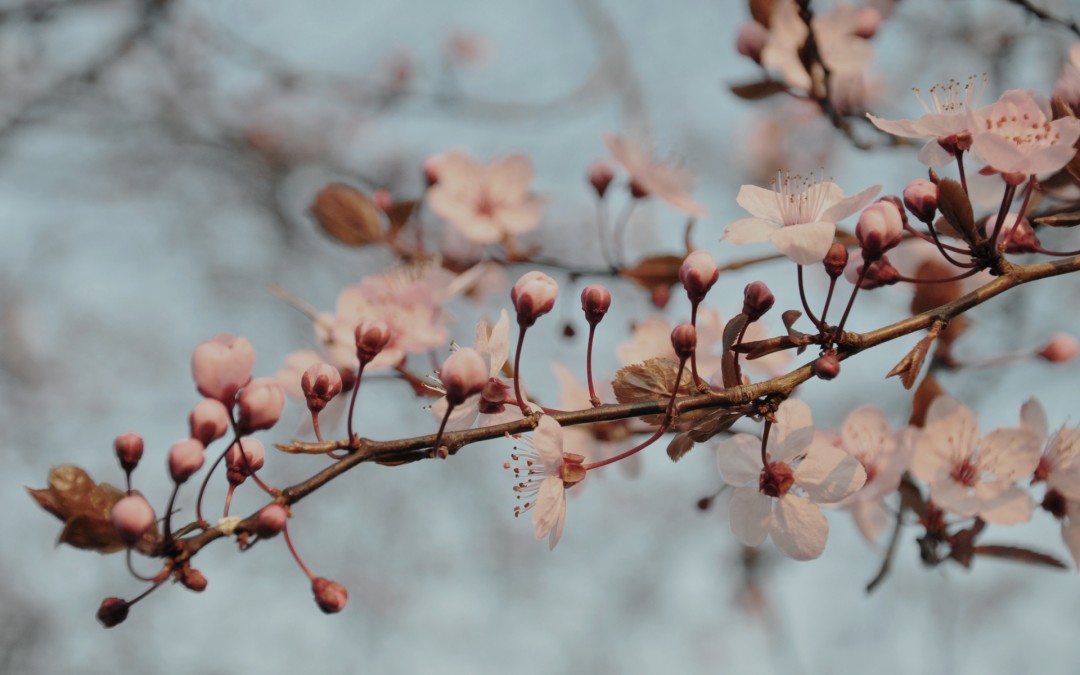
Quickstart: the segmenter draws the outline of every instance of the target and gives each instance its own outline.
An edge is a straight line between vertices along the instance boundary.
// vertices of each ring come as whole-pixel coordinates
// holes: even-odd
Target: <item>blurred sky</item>
[[[869,598],[862,590],[880,562],[844,513],[832,513],[829,546],[821,560],[796,564],[763,547],[756,595],[749,594],[722,498],[704,513],[694,503],[721,486],[711,451],[701,446],[676,465],[651,447],[639,478],[603,471],[569,505],[565,537],[554,553],[533,539],[530,522],[514,519],[507,441],[471,446],[450,461],[358,469],[297,506],[291,531],[311,568],[348,586],[351,602],[340,616],[322,616],[282,540],[264,542],[245,554],[220,541],[195,559],[210,585],[201,596],[169,584],[135,607],[126,624],[106,632],[92,618],[102,597],[138,594],[121,558],[54,547],[59,523],[31,503],[20,486],[42,487],[50,466],[77,462],[97,480],[123,483],[110,448],[115,435],[133,429],[148,441],[135,483],[161,511],[169,487],[163,459],[171,442],[187,435],[187,413],[198,399],[188,373],[192,346],[222,331],[247,335],[257,350],[256,376],[276,373],[286,353],[314,342],[306,319],[269,294],[275,282],[322,309],[331,309],[339,289],[388,264],[377,252],[344,250],[321,235],[304,214],[312,195],[329,180],[371,178],[408,197],[420,189],[419,163],[430,154],[461,147],[482,158],[524,151],[537,165],[536,190],[548,197],[544,252],[577,264],[596,262],[584,168],[604,153],[601,130],[648,136],[661,154],[699,170],[697,197],[711,212],[694,231],[695,242],[726,261],[765,251],[719,246],[722,227],[741,215],[733,199],[739,185],[760,175],[752,126],[783,102],[743,103],[725,89],[760,75],[732,46],[745,6],[720,0],[589,0],[417,2],[174,0],[168,15],[93,79],[63,84],[22,115],[12,111],[100,57],[132,26],[129,3],[96,2],[41,22],[0,22],[4,125],[0,140],[0,459],[3,463],[0,635],[1,672],[635,673],[680,672],[1073,673],[1078,662],[1076,575],[979,560],[973,570],[921,568],[909,528],[889,581]],[[871,108],[890,118],[919,112],[907,89],[989,69],[981,54],[1005,52],[987,96],[1018,86],[1047,92],[1070,42],[1064,31],[1029,21],[1006,2],[950,2],[904,1],[875,41],[882,99]],[[1032,348],[1057,329],[1080,333],[1075,279],[1020,289],[973,313],[977,327],[961,344],[974,355]],[[1075,365],[1026,364],[944,377],[944,386],[983,413],[984,427],[1015,422],[1022,401],[1038,393],[1054,425],[1076,419]],[[878,401],[898,425],[907,418],[907,393],[883,376],[913,342],[910,338],[847,362],[838,382],[801,389],[821,425],[836,425],[855,403]],[[826,169],[850,194],[876,182],[894,194],[923,171],[910,149],[858,154],[820,124],[788,144],[834,148]],[[549,361],[580,362],[584,328],[569,290],[551,319],[540,325],[524,373],[537,392],[556,397]],[[374,439],[433,432],[431,417],[399,382],[364,385],[357,425]],[[727,316],[738,311],[745,283],[765,278],[784,309],[798,304],[788,265],[725,275],[710,300]],[[597,370],[611,374],[618,366],[612,347],[651,309],[641,293],[621,285],[605,324]],[[637,211],[631,250],[679,250],[680,216],[656,203]],[[904,316],[910,296],[895,288],[856,308],[851,327],[864,330]],[[1064,557],[1056,525],[1039,512],[1034,523],[986,539],[1031,543]],[[279,486],[298,482],[326,460],[269,456],[264,477]],[[445,42],[454,34],[477,37],[485,49],[483,62],[446,73]],[[507,304],[498,297],[483,306],[455,304],[454,338],[469,344],[475,320]],[[374,100],[404,58],[414,77],[398,99]],[[301,414],[291,403],[292,416],[263,438],[281,442],[300,429]],[[245,485],[233,509],[248,514],[263,502]],[[308,74],[299,81],[266,70],[268,62]],[[684,316],[687,303],[675,299],[667,316]],[[568,320],[578,327],[578,338],[559,338]],[[1046,5],[1060,13],[1078,8],[1062,1]],[[18,63],[44,64],[45,76]]]

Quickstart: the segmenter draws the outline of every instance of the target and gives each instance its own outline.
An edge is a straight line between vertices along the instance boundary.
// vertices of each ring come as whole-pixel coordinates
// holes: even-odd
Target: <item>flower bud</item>
[[[338,583],[319,576],[312,581],[312,589],[317,604],[324,613],[331,614],[339,612],[345,607],[348,599],[348,593],[346,588]]]
[[[742,311],[748,318],[748,322],[755,322],[771,309],[775,302],[775,298],[766,284],[761,281],[755,281],[745,287],[744,292],[744,302]]]
[[[650,293],[650,300],[654,307],[661,310],[665,308],[670,301],[671,293],[671,287],[664,284],[653,286],[649,289]]]
[[[677,356],[681,359],[686,359],[691,357],[694,353],[696,349],[697,339],[696,329],[691,323],[684,323],[677,326],[671,333],[671,340],[673,348]]]
[[[632,199],[643,199],[649,195],[648,189],[639,182],[637,180],[631,179],[629,185],[629,189]]]
[[[229,410],[218,399],[205,398],[196,405],[189,416],[189,424],[192,438],[198,439],[205,447],[226,434],[231,423]]]
[[[243,437],[237,442],[232,444],[227,451],[225,457],[227,472],[227,477],[230,483],[237,484],[243,483],[245,479],[263,467],[265,456],[265,448],[261,440],[251,437]]]
[[[433,155],[424,160],[422,167],[423,175],[426,183],[428,187],[435,185],[438,181],[439,166],[443,159],[443,155]]]
[[[447,404],[457,405],[463,402],[469,397],[482,391],[489,379],[487,364],[477,351],[471,348],[461,348],[450,355],[444,362],[440,371],[440,378],[446,391]]]
[[[205,459],[205,446],[195,438],[189,438],[174,443],[170,449],[168,461],[169,469],[172,480],[178,484],[185,482],[192,475],[200,469]]]
[[[555,302],[558,292],[558,283],[549,276],[539,271],[532,271],[524,274],[515,284],[512,289],[511,298],[517,313],[517,320],[520,327],[531,327],[539,317],[551,311]]]
[[[875,35],[883,18],[880,10],[873,7],[862,7],[856,11],[854,34],[858,37],[865,39],[870,39]]]
[[[374,359],[386,346],[390,342],[391,334],[389,327],[383,320],[364,320],[355,328],[355,341],[358,358],[361,364],[365,365]]]
[[[603,285],[590,285],[583,290],[581,296],[582,309],[590,326],[594,326],[600,322],[610,307],[611,301],[611,294]]]
[[[318,363],[309,367],[301,377],[301,388],[305,397],[309,411],[317,413],[324,409],[329,402],[343,390],[343,381],[340,373],[337,368],[325,363]]]
[[[109,597],[102,602],[97,612],[96,617],[101,624],[106,628],[111,628],[123,622],[127,618],[130,606],[127,601],[116,597]]]
[[[755,61],[760,64],[763,50],[769,39],[769,30],[761,24],[755,21],[747,21],[740,26],[736,40],[736,48],[738,53]]]
[[[255,527],[255,533],[261,538],[271,538],[280,533],[287,523],[288,513],[284,507],[276,503],[272,503],[261,509],[257,515]]]
[[[1070,361],[1076,357],[1080,351],[1080,344],[1074,336],[1064,333],[1056,333],[1051,338],[1046,345],[1041,348],[1036,354],[1041,358],[1052,363],[1061,363]]]
[[[935,183],[924,179],[915,179],[908,183],[903,192],[904,203],[908,210],[920,221],[927,224],[932,223],[937,210],[939,189]]]
[[[1009,253],[1025,253],[1036,252],[1041,246],[1032,226],[1026,218],[1019,218],[1017,213],[1008,213],[1005,217],[996,242],[997,248]],[[997,218],[991,218],[986,221],[984,229],[987,237],[992,235]]]
[[[903,231],[903,224],[900,211],[891,201],[882,200],[869,206],[861,213],[856,229],[856,234],[863,252],[864,260],[873,261],[879,259],[883,253],[894,247],[900,242]]]
[[[840,373],[840,363],[834,352],[828,352],[823,354],[813,363],[812,370],[815,376],[823,380],[832,380]]]
[[[886,255],[872,262],[860,282],[858,277],[863,273],[863,269],[866,263],[862,258],[862,251],[857,251],[853,260],[853,264],[849,265],[845,271],[845,278],[853,284],[858,283],[859,288],[868,290],[895,284],[899,281],[899,273],[891,264]]]
[[[199,570],[188,567],[185,567],[177,572],[176,577],[179,582],[187,588],[195,592],[202,592],[207,586],[207,579]]]
[[[280,418],[285,404],[285,394],[284,389],[274,378],[259,378],[254,380],[240,392],[238,399],[238,426],[240,434],[248,434],[254,431],[268,429],[274,426]]]
[[[251,380],[255,357],[252,345],[246,338],[223,333],[210,340],[203,342],[195,348],[192,358],[192,372],[198,390],[204,397],[217,399],[231,409],[238,390],[244,386]]]
[[[389,212],[393,206],[393,198],[388,189],[381,188],[374,191],[372,195],[372,201],[376,207],[385,213]]]
[[[134,470],[140,460],[144,450],[144,444],[143,440],[139,435],[132,432],[128,432],[117,437],[114,442],[114,448],[120,464],[124,471],[129,473]]]
[[[679,270],[679,278],[687,292],[689,298],[694,304],[702,301],[719,277],[719,269],[712,255],[703,249],[697,249],[689,254],[682,263]]]
[[[154,525],[156,518],[152,508],[144,497],[138,494],[129,494],[119,500],[113,505],[110,516],[113,527],[122,540],[129,546],[133,545],[141,539]]]
[[[843,274],[849,258],[847,247],[840,243],[834,241],[823,260],[823,264],[826,272],[830,278],[834,280]]]
[[[604,197],[607,189],[613,180],[615,175],[612,167],[608,162],[601,160],[597,160],[592,163],[588,170],[588,180],[600,198]]]

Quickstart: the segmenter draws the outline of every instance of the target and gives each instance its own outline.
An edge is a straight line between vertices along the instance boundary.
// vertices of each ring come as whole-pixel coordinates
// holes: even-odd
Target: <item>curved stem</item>
[[[864,261],[864,263],[858,277],[840,322],[837,327],[836,332],[837,336],[842,335],[844,327],[853,305],[855,298],[866,275],[871,263]]]
[[[801,303],[807,316],[815,326],[820,330],[823,326],[822,322],[815,316],[809,305],[805,292],[803,274],[803,265],[797,265],[797,280]]]
[[[230,482],[229,488],[227,492],[223,513],[223,517],[228,517],[232,499],[237,484]]]
[[[600,400],[595,391],[593,376],[592,359],[595,331],[597,323],[590,323],[589,333],[587,347],[587,356],[586,360],[588,388],[592,405],[596,406],[600,405]]]
[[[992,234],[989,236],[989,240],[994,247],[997,247],[998,238],[1009,209],[1011,206],[1014,198],[1016,187],[1010,184],[1006,187]]]
[[[298,553],[291,539],[288,527],[288,522],[286,522],[282,529],[284,539],[291,554],[298,564],[303,572],[307,575],[310,580],[314,581],[315,576],[305,564]]]
[[[943,283],[957,281],[970,277],[980,272],[981,268],[974,268],[965,272],[949,277],[933,279],[923,279],[908,277],[898,273],[896,278],[900,281],[905,282],[918,284],[923,283]]]
[[[312,422],[315,435],[318,442],[323,442],[323,438],[321,432],[319,417],[319,413],[315,411],[311,411],[312,418]]]
[[[954,266],[964,268],[976,266],[973,262],[962,262],[949,255],[949,250],[956,248],[945,244],[941,241],[937,232],[932,223],[927,223],[927,227],[933,238],[933,242],[945,260]],[[971,251],[958,250],[961,254],[971,255]]]
[[[156,580],[156,577],[147,577],[137,572],[134,568],[132,561],[132,550],[130,547],[126,549],[126,564],[130,574],[138,580],[146,582],[152,582]]]
[[[830,277],[830,283],[820,319],[823,325],[825,325],[826,319],[834,293],[836,281],[837,277]]]
[[[432,447],[434,453],[437,455],[439,454],[440,443],[448,420],[454,408],[454,404],[448,402],[446,411],[442,419]]]
[[[768,440],[772,424],[769,420],[765,420],[761,442],[761,451],[760,451],[763,470],[769,478],[775,480],[775,473],[768,459],[767,450]]]
[[[174,484],[172,492],[168,501],[163,524],[164,541],[171,542],[173,538],[171,527],[171,518],[176,498],[180,485],[179,483]],[[202,518],[198,518],[198,522],[202,522]]]
[[[694,382],[698,388],[702,388],[702,382],[697,369],[697,350],[695,345],[695,348],[691,355],[691,369]],[[696,329],[696,321],[698,312],[699,302],[700,301],[692,300],[691,317],[691,325]]]
[[[968,193],[968,188],[963,161],[963,157],[964,151],[959,150],[955,152],[955,158],[957,163],[959,176],[961,185],[965,193]]]
[[[517,344],[514,362],[514,388],[517,405],[520,407],[523,416],[529,416],[531,412],[525,403],[521,393],[520,384],[520,359],[527,327],[523,326],[519,323],[519,336]]]
[[[347,434],[349,439],[353,439],[353,419],[354,411],[363,372],[366,364],[362,361],[358,368],[357,375],[354,384],[347,417]]]

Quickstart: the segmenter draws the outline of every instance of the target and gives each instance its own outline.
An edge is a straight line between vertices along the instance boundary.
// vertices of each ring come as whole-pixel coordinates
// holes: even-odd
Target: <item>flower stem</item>
[[[840,322],[836,329],[837,336],[842,335],[845,324],[852,308],[855,298],[868,271],[870,264],[865,260],[852,292]]]
[[[691,355],[691,369],[694,382],[696,387],[702,388],[702,382],[697,369],[697,350],[695,345],[695,348]],[[692,301],[691,316],[691,325],[696,329],[696,322],[698,311],[699,301],[695,300]],[[676,388],[678,385],[678,380],[676,383]]]
[[[1005,219],[1014,199],[1016,187],[1012,185],[1007,185],[998,214],[992,234],[989,238],[992,245],[996,248],[999,235]]]
[[[433,451],[436,455],[439,453],[440,443],[448,420],[454,408],[454,404],[448,402],[446,411],[441,421],[433,446]]]
[[[514,389],[517,404],[521,410],[522,414],[526,417],[530,415],[530,411],[525,403],[521,393],[520,384],[520,359],[527,327],[519,325],[520,329],[516,350],[514,362]]]
[[[592,359],[595,331],[597,323],[590,323],[587,347],[587,356],[586,361],[588,386],[590,397],[590,402],[594,407],[599,406],[601,402],[595,391],[593,378]]]
[[[347,433],[350,443],[352,443],[353,435],[353,421],[354,411],[363,372],[366,364],[361,362],[358,369],[356,378],[353,386],[353,390],[347,418]]]
[[[298,553],[291,539],[287,521],[282,529],[285,541],[290,552],[302,570],[308,577],[310,580],[314,580],[315,576],[305,564]]]
[[[810,308],[805,292],[803,273],[803,265],[799,264],[797,267],[797,276],[800,299],[807,316],[815,326],[820,330],[823,326],[822,322],[816,317]]]

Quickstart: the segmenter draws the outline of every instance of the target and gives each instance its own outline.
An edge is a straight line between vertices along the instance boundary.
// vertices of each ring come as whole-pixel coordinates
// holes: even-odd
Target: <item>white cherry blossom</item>
[[[553,418],[545,415],[541,417],[533,436],[522,440],[525,447],[511,456],[515,466],[509,462],[503,465],[508,469],[512,468],[518,481],[514,488],[519,500],[525,500],[523,504],[515,508],[515,517],[532,510],[532,520],[537,540],[549,536],[549,549],[553,549],[561,537],[565,525],[566,507],[565,489],[583,481],[587,472],[582,465],[584,456],[563,452],[563,429]]]
[[[969,113],[969,123],[972,135],[972,150],[991,168],[1001,173],[1027,176],[1059,171],[1076,155],[1075,143],[1080,136],[1080,120],[1069,116],[1053,121],[1048,100],[1042,97],[1036,97],[1028,90],[1008,90],[993,104]]]

